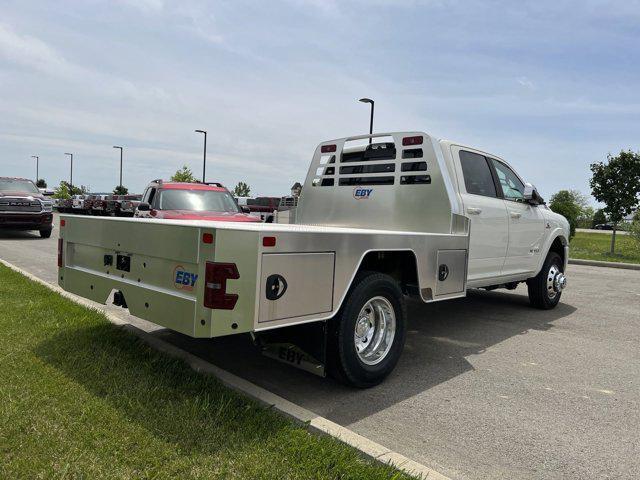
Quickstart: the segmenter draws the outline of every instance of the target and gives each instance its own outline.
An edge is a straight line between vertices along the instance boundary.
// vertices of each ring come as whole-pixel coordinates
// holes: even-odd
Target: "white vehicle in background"
[[[84,203],[88,195],[73,195],[72,198],[71,208],[76,211],[80,211],[84,209]]]
[[[532,306],[545,309],[556,307],[566,283],[569,229],[567,219],[548,210],[533,186],[526,184],[504,160],[482,151],[453,142],[440,140],[419,131],[341,138],[320,144],[313,155],[293,224],[100,218],[63,216],[59,249],[59,285],[70,292],[103,303],[112,299],[135,315],[189,336],[207,338],[249,332],[267,354],[323,376],[326,372],[351,385],[363,388],[377,384],[393,370],[402,352],[407,328],[406,298],[410,296],[428,303],[464,297],[468,288],[511,288],[526,281]]]
[[[239,207],[247,206],[247,201],[253,199],[253,197],[233,197],[235,198],[237,203]]]

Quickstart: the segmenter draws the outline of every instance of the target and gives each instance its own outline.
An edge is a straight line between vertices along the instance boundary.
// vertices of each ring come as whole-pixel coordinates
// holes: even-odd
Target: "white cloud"
[[[35,37],[28,35],[21,35],[17,33],[9,26],[4,24],[0,24],[0,55],[6,60],[15,64],[28,67],[57,77],[66,78],[72,78],[84,73],[83,69],[66,61],[58,52],[46,43]]]
[[[517,79],[517,82],[524,87],[530,90],[534,90],[536,87],[534,83],[526,77],[524,76]]]

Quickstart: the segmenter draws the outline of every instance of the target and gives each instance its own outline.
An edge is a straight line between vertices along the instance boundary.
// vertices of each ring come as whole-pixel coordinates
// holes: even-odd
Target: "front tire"
[[[340,311],[331,321],[328,349],[329,371],[334,377],[346,384],[360,388],[367,388],[379,384],[395,367],[403,350],[406,332],[406,307],[400,287],[396,281],[388,275],[374,272],[363,272],[357,276]]]
[[[47,228],[49,229],[43,229],[39,230],[39,231],[41,238],[50,238],[50,237],[52,233],[52,228]]]
[[[564,276],[562,258],[555,252],[549,252],[541,270],[537,276],[527,280],[528,292],[530,303],[535,308],[546,310],[554,308],[559,303],[563,288],[566,284],[566,279]]]

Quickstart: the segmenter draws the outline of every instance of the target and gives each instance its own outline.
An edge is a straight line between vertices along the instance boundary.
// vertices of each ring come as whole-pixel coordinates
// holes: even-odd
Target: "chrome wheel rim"
[[[390,350],[395,336],[396,326],[396,319],[395,312],[392,305],[385,297],[377,296],[366,302],[360,311],[357,317],[354,334],[354,344],[359,358],[365,365],[375,365],[381,362],[386,357]]]
[[[566,284],[566,278],[564,274],[560,270],[558,266],[554,264],[550,268],[547,275],[547,279],[546,283],[548,298],[553,299],[565,288]]]

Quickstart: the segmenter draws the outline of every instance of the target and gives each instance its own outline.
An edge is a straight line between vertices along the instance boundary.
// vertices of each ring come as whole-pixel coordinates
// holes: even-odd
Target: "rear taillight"
[[[232,263],[226,263],[206,262],[205,279],[204,306],[211,309],[233,310],[238,300],[238,294],[226,294],[227,280],[239,278],[239,274],[236,264]]]
[[[58,253],[57,264],[59,268],[63,267],[63,239],[59,237],[58,242]]]
[[[423,136],[414,136],[410,137],[404,137],[402,142],[403,146],[418,145],[422,144],[423,142]]]

